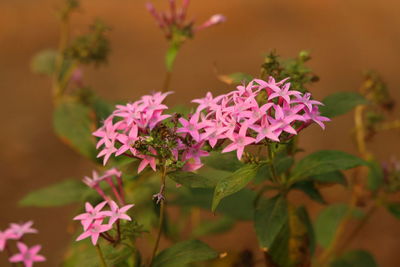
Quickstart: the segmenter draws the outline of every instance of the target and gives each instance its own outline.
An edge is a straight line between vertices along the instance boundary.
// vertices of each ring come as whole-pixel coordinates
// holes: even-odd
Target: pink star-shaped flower
[[[271,88],[274,92],[269,95],[268,100],[275,99],[273,98],[279,97],[283,99],[289,104],[291,103],[290,95],[297,96],[301,95],[301,93],[297,91],[291,90],[289,90],[290,86],[290,83],[286,83],[282,88],[275,86],[271,86]]]
[[[93,221],[100,220],[104,219],[107,215],[106,211],[102,211],[103,207],[107,204],[107,201],[100,202],[95,208],[88,202],[87,201],[85,205],[86,213],[84,213],[80,214],[73,218],[73,220],[80,220],[83,227],[85,231],[89,228]]]
[[[256,138],[256,143],[258,143],[265,138],[268,138],[274,141],[279,142],[279,136],[276,131],[280,126],[280,124],[277,124],[273,125],[268,123],[268,119],[266,114],[261,120],[261,124],[259,125],[253,125],[249,127],[258,133],[258,134]]]
[[[38,233],[38,231],[36,229],[32,228],[33,222],[34,221],[30,221],[21,224],[11,223],[9,229],[8,229],[10,232],[10,239],[14,239],[18,240],[19,239],[24,235],[30,233]]]
[[[110,157],[113,153],[117,152],[117,150],[114,145],[114,141],[111,141],[106,139],[104,145],[105,143],[105,146],[102,151],[99,152],[97,156],[97,158],[104,157],[103,160],[103,165],[107,165],[106,164]]]
[[[3,251],[6,245],[8,240],[11,239],[16,239],[14,234],[8,229],[2,232],[0,230],[0,251]]]
[[[77,237],[76,241],[79,241],[89,237],[91,237],[92,244],[95,245],[96,245],[99,237],[101,233],[109,231],[112,227],[111,225],[107,224],[102,224],[102,220],[97,220],[93,222],[82,234]]]
[[[126,213],[128,210],[134,206],[134,204],[132,204],[126,205],[120,208],[118,206],[115,202],[111,200],[108,204],[110,206],[111,210],[109,211],[104,211],[105,215],[110,217],[109,224],[111,225],[113,224],[119,219],[131,221],[131,218]]]
[[[140,173],[148,164],[154,170],[152,171],[156,171],[156,157],[155,157],[157,154],[155,150],[156,149],[150,148],[149,151],[155,156],[149,155],[143,155],[141,154],[137,155],[137,157],[142,159],[142,160],[138,167],[138,173]]]
[[[117,140],[122,144],[120,148],[116,151],[115,155],[118,156],[124,153],[129,150],[132,154],[133,156],[136,152],[135,149],[133,147],[135,143],[139,138],[138,137],[138,128],[136,125],[132,127],[128,135],[122,134],[118,135]]]
[[[313,105],[324,105],[324,104],[318,101],[310,99],[311,98],[311,94],[310,93],[306,93],[302,96],[297,96],[296,99],[292,100],[292,103],[298,103],[302,104],[311,112],[313,108]]]
[[[176,131],[179,133],[188,133],[192,136],[195,141],[200,141],[200,135],[199,130],[200,130],[205,127],[204,123],[199,123],[199,117],[200,113],[198,112],[197,112],[193,114],[189,121],[183,118],[180,118],[179,121],[182,125],[183,126]]]
[[[304,119],[305,117],[306,122],[309,121],[313,121],[319,125],[322,129],[325,129],[325,124],[324,126],[323,122],[328,121],[330,121],[330,119],[326,117],[322,116],[320,116],[320,112],[319,112],[317,107],[315,106],[314,106],[311,112],[306,112],[304,115]]]
[[[255,142],[255,139],[251,137],[247,137],[246,134],[248,128],[249,127],[245,124],[241,126],[241,127],[238,134],[233,132],[232,136],[228,136],[228,138],[232,140],[233,142],[223,149],[222,153],[229,152],[235,150],[237,150],[237,156],[239,160],[240,160],[244,151],[245,146],[249,145]]]
[[[9,258],[9,261],[13,263],[19,262],[23,262],[25,267],[32,267],[34,262],[42,262],[46,260],[44,256],[38,254],[38,253],[41,249],[41,245],[35,245],[30,248],[23,243],[18,241],[17,246],[20,252],[16,254]]]

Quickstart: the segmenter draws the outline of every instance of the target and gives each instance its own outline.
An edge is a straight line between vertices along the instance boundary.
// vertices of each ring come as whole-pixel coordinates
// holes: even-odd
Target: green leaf
[[[314,182],[310,181],[300,181],[302,182],[298,182],[292,185],[291,189],[295,189],[299,190],[303,192],[313,200],[321,204],[327,204],[327,203],[316,186],[315,186]]]
[[[257,173],[258,165],[254,164],[248,164],[238,170],[231,175],[227,177],[221,179],[217,184],[215,188],[212,205],[212,211],[215,211],[220,201],[225,197],[235,193],[242,189],[254,178]]]
[[[336,184],[334,183],[345,185],[347,185],[347,181],[346,178],[342,172],[338,171],[333,171],[335,172],[331,172],[315,175],[310,177],[311,180],[316,182],[319,183],[329,183]]]
[[[386,206],[388,211],[394,216],[398,219],[400,219],[400,202],[391,202],[393,203],[388,203]]]
[[[204,222],[201,223],[193,230],[192,235],[195,237],[197,237],[214,234],[213,235],[221,233],[228,231],[234,226],[235,222],[232,218],[225,216],[223,216],[223,217],[216,220]]]
[[[69,179],[45,188],[40,189],[36,191],[30,193],[21,200],[20,200],[19,204],[23,206],[51,207],[52,206],[60,206],[81,201],[83,196],[88,190],[87,186],[86,186],[80,181]]]
[[[303,206],[302,206],[298,208],[297,211],[298,216],[304,225],[306,229],[306,231],[308,238],[308,248],[309,248],[312,255],[314,254],[316,246],[316,238],[314,228],[310,217],[309,216],[307,209]]]
[[[91,117],[91,112],[89,108],[80,103],[70,100],[63,100],[56,108],[53,115],[53,122],[55,131],[62,140],[83,155],[89,158],[95,159],[97,152],[95,146],[95,140],[92,134],[94,126]]]
[[[303,179],[307,177],[318,175],[335,171],[342,170],[350,169],[362,165],[366,165],[366,162],[358,157],[352,155],[341,151],[327,150],[322,150],[307,156],[299,161],[295,166],[293,170],[291,179],[295,181]]]
[[[95,248],[88,240],[84,240],[79,242],[75,242],[71,245],[66,258],[62,266],[67,267],[85,266],[86,267],[96,267],[101,266],[100,260]],[[132,256],[136,252],[130,248],[126,246],[120,246],[114,247],[110,245],[100,242],[101,249],[105,259],[107,266],[120,267],[125,267],[127,263],[128,258]]]
[[[367,186],[369,190],[374,191],[378,190],[383,183],[384,181],[384,174],[382,169],[379,163],[375,161],[370,161],[368,165],[369,167],[369,171],[367,179]]]
[[[319,108],[321,115],[331,118],[337,116],[342,115],[350,111],[358,105],[367,104],[368,102],[363,96],[355,92],[337,92],[327,97],[322,101],[325,105]]]
[[[211,188],[215,187],[218,181],[219,177],[214,178],[200,175],[192,172],[188,172],[177,171],[169,173],[168,172],[168,177],[175,181],[176,182],[190,188]]]
[[[269,249],[272,244],[277,237],[282,228],[288,220],[288,204],[285,198],[280,196],[274,196],[276,197],[267,200],[263,200],[257,208],[255,212],[254,223],[255,228],[258,240],[262,248]]]
[[[197,240],[191,240],[174,244],[173,246],[166,249],[160,252],[156,257],[153,262],[152,267],[165,267],[186,266],[190,263],[208,260],[216,258],[219,254],[217,252],[201,241]]]
[[[329,246],[333,240],[338,227],[340,223],[348,211],[348,206],[344,204],[336,204],[328,207],[321,212],[317,218],[315,226],[317,240],[319,244],[325,248]]]
[[[235,171],[243,167],[245,164],[238,160],[236,154],[237,153],[229,153],[211,152],[209,156],[204,158],[204,161],[202,158],[202,160],[205,164],[206,165],[215,169],[227,171]]]
[[[287,156],[283,156],[285,157],[280,157],[275,160],[275,168],[278,176],[282,175],[285,172],[292,166],[294,162],[294,158]],[[256,176],[254,180],[255,183],[258,184],[264,181],[272,179],[271,178],[271,173],[269,163],[263,163],[259,168]]]
[[[253,204],[256,194],[255,192],[245,188],[236,193],[225,198],[221,201],[216,211],[218,213],[233,218],[237,220],[252,220],[254,217],[254,208]],[[208,210],[212,203],[213,191],[212,189],[207,189],[198,188],[192,189],[188,192],[183,192],[183,190],[180,190],[180,195],[170,203],[173,205],[185,206],[190,207],[199,207],[203,209]]]
[[[351,251],[347,252],[343,255],[337,259],[333,261],[330,265],[330,267],[378,267],[378,265],[375,260],[373,256],[368,252],[363,250],[354,250],[356,251]]]
[[[178,43],[172,43],[168,49],[166,55],[165,61],[166,67],[169,73],[170,71],[171,73],[175,60],[180,48],[180,44]]]
[[[31,68],[32,72],[39,74],[51,75],[54,73],[55,69],[56,60],[58,53],[57,51],[49,49],[50,50],[45,50],[40,52],[34,56],[31,62]]]

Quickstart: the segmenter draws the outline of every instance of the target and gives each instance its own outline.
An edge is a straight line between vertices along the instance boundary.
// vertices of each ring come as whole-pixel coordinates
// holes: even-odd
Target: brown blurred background
[[[296,56],[301,49],[309,49],[312,53],[313,59],[309,65],[322,79],[311,90],[318,100],[333,92],[357,90],[362,80],[362,71],[373,68],[382,74],[396,99],[400,101],[398,66],[400,58],[400,2],[396,0],[312,0],[294,1],[266,0],[193,0],[189,11],[199,24],[215,13],[224,13],[229,20],[223,25],[199,33],[194,40],[187,43],[178,57],[171,88],[177,93],[170,98],[169,104],[184,103],[203,95],[209,90],[218,93],[225,91],[227,87],[216,79],[212,67],[215,61],[222,73],[241,71],[257,75],[263,54],[275,48],[284,57]],[[30,238],[31,243],[41,243],[48,262],[39,266],[56,266],[70,238],[65,230],[73,215],[74,207],[41,209],[18,207],[17,201],[28,192],[68,177],[79,178],[91,172],[91,165],[60,142],[52,132],[52,103],[49,79],[31,74],[29,67],[31,57],[39,50],[56,46],[58,39],[58,24],[54,11],[61,5],[59,0],[0,0],[0,111],[2,123],[0,134],[0,171],[0,229],[4,229],[11,222],[34,220],[40,234]],[[144,7],[145,0],[83,0],[81,11],[73,17],[73,34],[86,32],[88,24],[96,17],[100,17],[113,27],[110,37],[112,44],[112,52],[108,65],[97,70],[85,70],[85,82],[93,86],[100,95],[111,100],[131,100],[160,87],[164,76],[163,58],[166,47],[163,36]],[[400,223],[383,210],[373,216],[351,247],[371,249],[382,267],[400,266]],[[319,149],[339,149],[355,153],[351,137],[352,117],[350,114],[335,119],[324,132],[314,126],[304,132],[301,139],[302,146],[309,152]],[[252,226],[244,224],[249,231],[235,231],[231,234],[209,239],[216,248],[244,249],[256,247]],[[400,157],[399,132],[380,134],[370,145],[381,161],[393,155]],[[347,195],[337,187],[326,191],[328,201],[345,200]],[[317,204],[311,204],[313,218],[322,207]],[[157,6],[163,5],[166,0],[153,0]],[[0,257],[0,265],[4,266],[4,252]],[[394,114],[400,115],[396,107]]]

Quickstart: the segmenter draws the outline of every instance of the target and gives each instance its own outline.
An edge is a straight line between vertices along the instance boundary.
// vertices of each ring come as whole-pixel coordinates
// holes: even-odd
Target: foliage
[[[70,15],[80,6],[77,0],[66,0],[65,5],[60,11],[61,37],[59,50],[48,49],[38,53],[30,63],[33,72],[50,76],[53,82],[54,103],[53,124],[56,135],[66,144],[93,163],[103,174],[93,173],[93,178],[85,177],[86,185],[72,178],[28,194],[19,203],[24,206],[50,207],[77,203],[87,212],[77,216],[83,226],[86,222],[81,217],[91,213],[90,207],[104,207],[106,199],[110,208],[123,206],[127,209],[111,222],[115,212],[107,210],[101,217],[91,220],[89,228],[108,215],[110,227],[99,235],[99,242],[85,240],[72,243],[66,255],[62,266],[115,266],[119,267],[166,266],[205,266],[224,261],[224,250],[218,252],[202,241],[191,239],[205,236],[216,235],[235,229],[237,222],[251,221],[267,266],[332,266],[378,266],[371,254],[365,251],[345,251],[349,238],[356,238],[357,231],[379,206],[384,206],[395,218],[400,218],[400,204],[391,200],[390,196],[400,191],[400,164],[396,161],[387,162],[382,166],[368,149],[367,141],[380,131],[399,127],[398,121],[390,121],[387,112],[394,106],[387,87],[376,72],[368,72],[359,92],[347,91],[329,95],[320,103],[309,98],[309,87],[320,79],[306,64],[311,60],[310,52],[302,51],[294,58],[282,59],[275,50],[265,55],[259,76],[239,72],[216,76],[230,87],[238,85],[236,93],[194,100],[201,103],[196,110],[185,106],[167,107],[161,103],[166,96],[176,60],[184,43],[197,35],[199,31],[225,21],[223,16],[216,14],[199,27],[185,20],[188,2],[184,1],[178,14],[175,1],[170,1],[169,12],[157,13],[152,3],[146,6],[162,30],[168,43],[165,59],[166,75],[161,92],[124,105],[120,101],[115,112],[115,104],[101,98],[80,76],[82,65],[100,66],[106,62],[111,48],[106,33],[111,29],[98,20],[91,25],[88,33],[73,38],[69,34]],[[354,134],[358,156],[337,150],[304,151],[298,144],[304,130],[314,121],[324,128],[323,122],[349,112],[354,109],[355,124]],[[223,107],[236,117],[230,136],[226,131],[215,143],[210,141],[215,133],[198,121],[210,117],[227,119],[217,111],[203,112],[206,101],[222,106],[218,99],[225,97],[236,105]],[[245,92],[255,95],[252,88],[257,88],[256,107],[267,107],[259,118],[256,111],[250,115],[266,127],[266,137],[260,139],[255,133],[257,125],[247,137],[248,126],[239,117],[249,111],[241,106],[249,103],[237,96]],[[281,95],[273,97],[273,88],[283,86],[285,78],[290,78],[292,99],[304,111],[290,122],[283,122],[291,111],[291,103]],[[295,191],[299,191],[324,208],[313,222],[306,206],[301,206],[289,196]],[[350,195],[348,203],[331,203],[331,199],[325,196],[324,187],[341,184]],[[98,159],[98,148],[104,146],[100,153],[117,156],[103,162],[113,169],[104,170]],[[137,243],[150,240],[152,254],[145,253]],[[123,127],[131,120],[139,121],[127,134]],[[210,138],[200,143],[193,126],[198,126],[202,132],[197,134]],[[355,225],[355,233],[347,235],[346,228],[351,220]],[[258,260],[250,257],[244,266],[254,266]],[[246,138],[250,142],[244,153],[241,146]],[[227,147],[227,143],[236,145],[237,154]],[[187,121],[187,126],[183,132],[179,125]],[[160,239],[166,239],[166,245],[160,248]],[[136,112],[128,113],[133,105]],[[228,250],[228,258],[235,254]],[[246,133],[241,137],[242,127]],[[115,142],[110,147],[106,142]]]

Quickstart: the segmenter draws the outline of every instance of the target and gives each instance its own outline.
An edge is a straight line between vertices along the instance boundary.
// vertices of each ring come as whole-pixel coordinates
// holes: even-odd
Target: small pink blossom
[[[15,235],[8,229],[2,232],[0,230],[0,251],[3,251],[5,248],[9,239],[15,239]]]
[[[88,202],[87,201],[85,205],[86,213],[84,213],[80,214],[73,218],[73,220],[80,220],[84,230],[87,230],[94,221],[99,220],[103,220],[108,214],[104,211],[102,211],[103,207],[107,204],[107,201],[104,201],[100,203],[95,207],[94,207]]]
[[[22,238],[25,234],[34,233],[38,233],[38,231],[36,229],[32,228],[33,222],[34,221],[27,221],[29,222],[19,224],[15,223],[11,223],[9,228],[8,230],[10,235],[10,239],[14,239],[18,240]]]
[[[132,204],[126,205],[120,208],[118,206],[114,201],[111,201],[108,203],[111,209],[110,211],[104,211],[104,213],[105,215],[110,217],[109,224],[111,225],[115,223],[119,219],[131,221],[131,219],[126,213],[128,210],[134,206],[134,204]]]
[[[97,244],[100,234],[108,231],[112,229],[112,226],[108,224],[102,224],[102,220],[97,220],[90,224],[90,225],[82,234],[77,237],[76,241],[79,241],[89,237],[91,237],[92,244],[95,245]]]
[[[23,243],[18,241],[17,246],[20,252],[16,254],[9,258],[9,261],[13,263],[19,262],[23,262],[25,267],[32,267],[34,262],[42,262],[46,260],[43,256],[38,254],[38,253],[41,249],[41,245],[35,245],[30,248]]]

